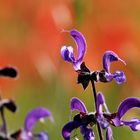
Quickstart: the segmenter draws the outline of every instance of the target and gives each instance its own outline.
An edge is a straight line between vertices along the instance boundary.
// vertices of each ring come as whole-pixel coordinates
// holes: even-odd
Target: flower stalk
[[[97,95],[95,85],[94,80],[91,79],[92,88],[94,99],[94,100],[96,111],[97,113]],[[102,130],[99,123],[97,121],[97,127],[99,138],[101,140],[103,140],[102,131]]]
[[[2,107],[0,112],[3,124],[2,129],[3,133],[4,131],[5,136],[6,138],[8,134],[7,131],[7,125],[4,113],[4,108]]]
[[[71,138],[71,132],[76,129],[79,128],[84,140],[95,140],[95,136],[92,128],[95,124],[97,127],[98,139],[103,140],[103,135],[102,131],[105,130],[106,132],[106,140],[109,140],[114,139],[112,130],[111,125],[117,127],[123,126],[127,126],[133,131],[140,131],[140,120],[136,118],[132,118],[132,119],[128,121],[123,119],[123,117],[130,109],[135,108],[140,108],[140,98],[130,97],[121,102],[117,109],[117,111],[111,114],[106,104],[104,96],[101,92],[96,92],[95,82],[101,82],[105,83],[110,82],[114,79],[117,84],[122,84],[126,81],[126,77],[123,71],[117,70],[116,71],[112,73],[110,69],[110,66],[112,62],[120,61],[121,62],[126,65],[125,61],[120,58],[117,54],[110,50],[105,52],[103,56],[103,69],[99,70],[94,70],[92,73],[90,70],[85,64],[86,63],[82,60],[85,54],[87,45],[86,46],[86,41],[84,37],[79,31],[75,30],[70,30],[69,32],[71,36],[75,42],[77,47],[78,53],[77,57],[76,58],[73,52],[73,47],[69,46],[63,46],[61,49],[61,55],[64,60],[69,62],[72,63],[74,69],[77,73],[78,74],[77,81],[78,84],[81,84],[84,90],[88,87],[88,86],[91,81],[92,88],[92,92],[94,100],[95,108],[95,113],[91,112],[88,112],[85,105],[79,98],[75,97],[72,98],[70,102],[70,108],[72,113],[75,110],[79,111],[79,114],[75,115],[73,119],[71,121],[64,125],[62,129],[62,135],[65,140],[70,140]]]

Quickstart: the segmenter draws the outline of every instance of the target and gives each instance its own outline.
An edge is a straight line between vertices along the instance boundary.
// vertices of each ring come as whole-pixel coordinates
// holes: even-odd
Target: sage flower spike
[[[123,101],[122,102],[118,107],[117,111],[114,113],[110,113],[110,112],[106,104],[105,99],[102,93],[100,92],[98,92],[96,105],[97,107],[97,111],[93,113],[89,113],[85,105],[79,98],[73,97],[70,102],[70,106],[71,112],[76,111],[80,112],[74,116],[73,120],[64,125],[64,126],[62,129],[62,135],[65,140],[70,140],[71,136],[71,132],[76,129],[79,128],[84,140],[94,140],[95,138],[92,128],[98,122],[101,128],[105,131],[106,131],[106,140],[114,140],[111,126],[117,127],[124,126],[128,126],[133,131],[139,131],[140,129],[140,120],[136,118],[133,118],[129,121],[124,120],[122,119],[123,117],[130,109],[135,108],[140,108],[140,99],[138,98],[128,98]]]
[[[88,114],[88,112],[85,105],[84,104],[79,98],[73,97],[71,100],[71,105],[70,103],[71,110],[72,112],[76,110],[79,111],[79,114],[75,115],[74,119],[75,120],[71,121],[64,126],[62,130],[62,135],[65,140],[70,140],[71,132],[77,128],[81,127],[80,128],[80,131],[83,136],[84,140],[94,140],[94,133],[90,127],[90,122],[91,124],[91,125],[96,122],[95,119],[95,115],[93,114]]]

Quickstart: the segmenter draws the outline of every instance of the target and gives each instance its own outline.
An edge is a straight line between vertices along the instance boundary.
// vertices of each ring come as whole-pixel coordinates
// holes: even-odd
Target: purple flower
[[[92,127],[93,123],[96,123],[95,115],[93,114],[89,114],[87,111],[86,107],[83,102],[79,99],[75,97],[74,96],[71,100],[71,111],[75,111],[76,110],[80,112],[80,113],[75,116],[73,121],[71,121],[64,126],[62,130],[62,135],[65,140],[70,140],[70,136],[72,131],[77,128],[80,127],[81,134],[83,135],[84,140],[94,140],[94,134],[91,128],[91,125]]]
[[[126,81],[126,77],[123,71],[118,70],[113,73],[110,72],[110,64],[115,61],[120,61],[124,63],[125,65],[125,63],[121,58],[120,60],[119,56],[112,51],[106,51],[103,57],[103,70],[99,71],[94,71],[92,72],[88,69],[83,61],[84,56],[86,51],[87,45],[86,46],[86,41],[83,35],[79,31],[75,30],[65,31],[68,32],[69,32],[71,36],[75,42],[76,43],[78,52],[77,53],[77,57],[76,59],[73,52],[73,48],[70,46],[63,46],[61,49],[61,55],[64,60],[69,62],[72,63],[75,70],[78,74],[78,79],[77,77],[78,84],[82,84],[82,85],[85,90],[91,80],[93,80],[97,82],[109,82],[113,80],[113,79],[119,84],[121,84]]]
[[[115,118],[113,120],[114,125],[117,126],[124,126],[122,125],[129,126],[133,131],[137,131],[140,130],[140,120],[136,118],[133,118],[129,121],[124,120],[122,119],[123,117],[130,109],[135,108],[140,108],[140,98],[136,98],[132,97],[134,98],[130,97],[132,98],[128,98],[123,101],[119,106],[117,110],[117,112]]]
[[[126,111],[127,112],[131,109],[137,107],[135,108],[140,108],[140,99],[138,98],[128,98],[123,101],[119,106],[116,113],[110,113],[105,102],[105,100],[103,95],[100,91],[97,96],[97,103],[96,101],[97,108],[97,112],[95,113],[88,113],[88,112],[83,102],[79,99],[75,97],[71,99],[71,111],[77,110],[78,112],[79,110],[79,114],[75,115],[74,119],[65,125],[62,130],[62,135],[65,140],[70,140],[70,136],[72,131],[80,127],[81,133],[83,136],[84,140],[95,140],[94,133],[92,130],[92,126],[97,124],[95,123],[98,122],[102,129],[104,129],[106,132],[106,140],[111,140],[113,137],[113,133],[110,125],[112,125],[116,127],[125,126],[126,126],[130,127],[133,131],[137,131],[140,130],[140,120],[133,118],[129,121],[126,121],[121,118],[125,115]],[[104,111],[103,109],[104,106]]]
[[[72,63],[74,68],[76,71],[80,69],[80,65],[82,64],[83,58],[85,54],[86,50],[86,41],[84,37],[79,31],[75,30],[71,30],[69,31],[68,31],[75,42],[76,44],[78,53],[77,54],[77,58],[74,57],[73,48],[70,46],[63,46],[61,49],[61,55],[64,60]]]
[[[48,136],[46,132],[41,132],[37,134],[34,134],[32,131],[32,130],[34,126],[38,121],[42,121],[46,118],[51,118],[49,119],[53,120],[51,113],[48,109],[41,107],[39,107],[32,110],[32,111],[27,114],[24,125],[24,128],[21,135],[22,140],[31,140],[35,138],[39,138],[39,140],[48,140]]]
[[[81,70],[77,70],[78,74],[78,83],[82,84],[82,85],[85,90],[88,85],[90,80],[94,80],[96,82],[109,82],[113,80],[114,78],[115,80],[118,84],[121,84],[126,81],[126,77],[124,73],[123,72],[118,70],[112,74],[110,71],[110,64],[115,61],[120,61],[124,63],[125,65],[125,62],[121,59],[118,57],[118,55],[111,51],[106,51],[103,57],[103,70],[99,71],[90,72],[90,71],[86,66],[84,62],[81,64],[80,69]]]
[[[106,51],[103,57],[103,63],[104,73],[105,71],[104,76],[107,82],[109,82],[113,79],[115,79],[115,81],[119,84],[121,84],[126,81],[126,77],[123,72],[118,70],[112,74],[110,71],[110,64],[115,61],[120,61],[125,64],[126,64],[124,60],[123,62],[123,60],[119,58],[119,56],[112,51]]]
[[[112,135],[112,131],[110,125],[112,125],[116,127],[123,126],[129,126],[133,131],[137,131],[140,130],[140,120],[139,120],[135,118],[131,119],[130,121],[126,121],[121,118],[125,115],[126,111],[127,113],[130,109],[135,108],[140,108],[140,99],[138,98],[128,98],[123,101],[118,107],[117,112],[112,114],[110,113],[105,102],[104,97],[102,93],[99,93],[97,97],[97,120],[102,128],[105,129],[106,129],[106,136],[107,140],[111,140]],[[102,108],[104,105],[105,111],[102,110]]]

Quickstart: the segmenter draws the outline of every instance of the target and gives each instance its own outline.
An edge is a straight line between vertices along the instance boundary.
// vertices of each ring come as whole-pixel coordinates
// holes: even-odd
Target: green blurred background
[[[45,124],[37,124],[34,130],[36,132],[44,129],[48,131],[49,137],[50,140],[62,140],[61,131],[64,124],[68,122],[70,113],[69,104],[70,98],[74,96],[78,97],[84,101],[89,111],[94,111],[94,104],[90,85],[84,93],[81,86],[76,84],[76,72],[73,71],[72,65],[63,61],[60,55],[60,48],[64,45],[75,45],[69,34],[60,32],[64,29],[77,29],[83,33],[86,39],[88,47],[84,61],[91,70],[102,70],[102,56],[106,50],[111,50],[117,53],[122,59],[126,61],[127,65],[125,66],[119,62],[111,65],[112,71],[119,70],[123,70],[127,77],[127,82],[121,85],[117,85],[114,81],[106,84],[102,83],[96,83],[97,91],[101,91],[105,94],[106,101],[111,112],[115,112],[117,107],[123,99],[130,96],[134,96],[140,98],[140,0],[114,0],[116,1],[108,0],[37,0],[0,0],[0,66],[3,67],[9,65],[15,66],[19,72],[19,76],[16,80],[4,78],[0,78],[0,95],[4,98],[13,98],[19,107],[16,114],[12,114],[7,111],[6,115],[8,123],[8,127],[10,132],[23,127],[25,117],[28,112],[35,107],[39,106],[43,106],[47,108],[52,112],[55,122],[53,125],[48,119]],[[140,132],[132,132],[128,127],[122,127],[120,128],[114,128],[113,132],[115,140],[140,140]],[[140,119],[140,111],[137,109],[133,109],[123,118],[128,119],[132,117],[136,117]]]

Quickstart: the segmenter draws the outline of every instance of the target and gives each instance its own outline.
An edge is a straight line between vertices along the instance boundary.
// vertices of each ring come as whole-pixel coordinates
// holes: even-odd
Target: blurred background
[[[134,96],[140,98],[140,0],[118,0],[114,1],[110,0],[87,0],[23,0],[0,0],[0,67],[12,65],[18,69],[19,75],[17,79],[0,78],[0,94],[2,98],[10,98],[14,100],[18,106],[18,110],[14,115],[7,111],[6,116],[8,123],[8,129],[11,132],[23,127],[25,116],[29,111],[38,106],[43,106],[47,108],[52,112],[55,122],[53,125],[48,119],[45,124],[37,124],[33,131],[37,132],[46,129],[49,135],[49,139],[52,140],[57,138],[57,140],[62,140],[61,131],[63,125],[69,121],[70,109],[69,105],[71,97],[75,96],[84,101],[89,111],[94,112],[94,104],[90,86],[84,92],[81,86],[76,84],[76,73],[73,69],[71,64],[63,61],[60,55],[60,48],[64,45],[72,45],[76,48],[75,44],[68,33],[62,33],[63,28],[69,30],[74,28],[83,33],[86,39],[88,47],[84,60],[87,66],[92,70],[102,70],[102,56],[106,50],[111,50],[117,53],[122,59],[126,61],[127,65],[125,66],[119,62],[111,64],[111,71],[119,70],[123,70],[127,77],[127,81],[121,85],[117,85],[114,81],[106,84],[102,83],[97,83],[96,86],[97,91],[101,91],[104,93],[110,112],[114,113],[121,101],[130,96]],[[132,132],[128,127],[122,127],[120,128],[113,128],[114,139],[119,140],[121,135],[121,139],[139,140],[140,136],[140,132]],[[133,117],[140,118],[140,110],[134,109],[129,111],[124,118],[128,120]]]

